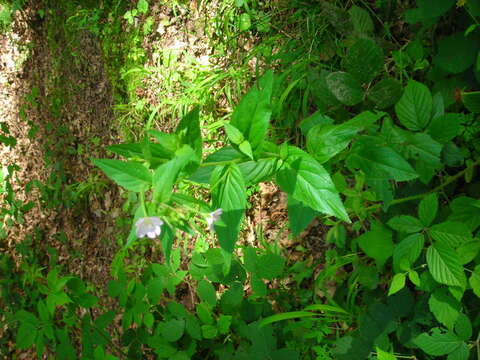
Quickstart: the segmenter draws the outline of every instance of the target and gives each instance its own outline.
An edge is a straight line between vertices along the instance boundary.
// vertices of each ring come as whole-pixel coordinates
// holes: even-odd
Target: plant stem
[[[145,218],[146,217],[148,216],[145,203],[145,192],[143,191],[141,192],[140,193],[140,198],[141,204],[144,214]]]
[[[403,198],[393,200],[389,205],[394,205],[410,201],[421,199],[430,194],[435,193],[441,190],[450,184],[454,182],[463,176],[468,171],[470,167],[474,167],[480,164],[480,160],[473,163],[468,167],[454,175],[450,177],[443,183],[428,192]],[[380,203],[378,203],[365,208],[365,210],[374,210],[379,208],[384,205]]]

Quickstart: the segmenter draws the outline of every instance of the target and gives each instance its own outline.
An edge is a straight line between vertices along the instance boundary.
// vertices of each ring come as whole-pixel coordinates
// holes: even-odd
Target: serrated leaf
[[[26,349],[33,345],[35,341],[36,334],[37,334],[37,327],[28,322],[23,322],[18,329],[16,336],[15,343],[15,344],[18,349]]]
[[[237,164],[243,175],[246,184],[251,185],[255,185],[262,181],[266,181],[272,177],[275,173],[277,169],[278,159],[274,158],[269,158],[265,159],[260,159],[256,161],[248,161]]]
[[[438,282],[442,284],[454,286],[464,287],[466,283],[466,277],[462,266],[460,263],[458,255],[449,245],[442,242],[437,242],[428,248],[426,257],[429,270],[433,278]]]
[[[408,215],[399,215],[401,216],[396,216],[390,219],[387,223],[391,228],[397,231],[407,233],[413,233],[421,231],[423,227],[422,223],[416,218]]]
[[[347,166],[361,169],[365,173],[368,178],[378,180],[387,180],[406,181],[414,179],[418,177],[418,175],[408,162],[391,148],[384,146],[379,146],[361,145],[363,146],[354,147],[347,161]]]
[[[268,253],[257,258],[256,275],[264,279],[271,280],[279,276],[282,272],[285,264],[285,260],[282,256],[272,253]]]
[[[441,143],[444,144],[455,138],[461,131],[461,124],[464,119],[464,114],[447,113],[440,116],[433,118],[427,129],[427,132],[432,138]]]
[[[452,331],[460,313],[461,307],[461,303],[451,296],[446,290],[442,288],[437,288],[431,295],[429,299],[429,306],[430,310],[434,315],[436,319],[448,329]]]
[[[436,216],[438,208],[438,199],[436,193],[432,193],[424,197],[420,202],[418,209],[418,215],[423,225],[427,227],[433,222]]]
[[[326,81],[328,88],[333,95],[343,104],[348,106],[352,106],[357,104],[362,101],[363,97],[363,90],[360,83],[351,74],[344,72],[335,72],[330,74],[326,77]]]
[[[320,163],[324,163],[331,158],[347,147],[350,142],[358,132],[373,124],[379,119],[384,116],[384,113],[374,113],[366,111],[347,121],[339,125],[316,125],[308,132],[307,139],[307,149]]]
[[[392,232],[387,228],[377,222],[373,222],[370,231],[367,232],[358,237],[357,240],[360,247],[365,253],[365,254],[374,259],[379,267],[382,267],[385,263],[393,254],[394,247],[392,239]]]
[[[216,305],[217,298],[216,297],[216,291],[212,284],[208,281],[203,279],[198,283],[197,292],[201,300],[213,307]]]
[[[401,84],[396,80],[392,78],[384,78],[377,83],[371,88],[369,90],[367,96],[379,109],[385,109],[393,105],[401,98],[403,90]]]
[[[221,208],[223,211],[220,220],[215,223],[215,229],[218,235],[220,245],[226,252],[232,252],[234,248],[240,229],[240,225],[243,218],[246,205],[246,191],[244,179],[237,165],[233,164],[216,168],[212,175],[211,183],[212,185],[212,197],[214,208]]]
[[[469,241],[473,240],[471,233],[466,225],[459,222],[448,221],[432,226],[428,231],[429,235],[435,240],[449,245],[450,247],[455,248]]]
[[[474,269],[474,270],[471,274],[469,279],[469,283],[475,295],[480,298],[480,265],[477,265]]]
[[[470,357],[470,347],[464,342],[462,342],[459,347],[455,350],[448,354],[447,360],[468,360]]]
[[[420,176],[420,180],[424,183],[428,183],[432,178],[436,170],[440,169],[442,166],[440,157],[441,155],[442,145],[434,140],[428,135],[424,133],[418,133],[408,137],[408,142],[407,149],[410,154],[416,161],[416,171]]]
[[[438,51],[436,56],[434,57],[433,62],[444,70],[448,71],[449,73],[456,74],[462,73],[474,63],[478,47],[478,40],[476,36],[471,36],[465,37],[463,32],[457,32],[452,35],[445,37],[438,42]]]
[[[310,224],[317,214],[315,210],[305,205],[291,196],[288,196],[288,201],[287,206],[288,210],[289,226],[293,236],[297,236]]]
[[[388,297],[396,293],[402,289],[403,289],[405,285],[406,275],[405,273],[397,273],[399,274],[395,274],[390,285],[388,293]]]
[[[476,91],[472,92],[462,92],[462,101],[466,108],[471,112],[476,114],[480,113],[480,91]]]
[[[424,85],[411,79],[407,85],[401,98],[395,106],[395,111],[399,119],[401,124],[410,130],[417,131],[423,130],[428,124],[431,118],[433,103],[432,96],[429,89]]]
[[[128,190],[136,192],[140,192],[146,189],[152,182],[152,176],[148,169],[141,164],[132,161],[127,162],[111,159],[96,159],[92,160],[94,164],[102,169],[108,177],[121,186]]]
[[[384,57],[382,49],[372,40],[367,38],[360,38],[350,47],[349,47],[346,55],[343,61],[343,65],[346,71],[354,77],[361,83],[367,83],[373,80],[382,69],[384,65]]]
[[[289,154],[284,164],[277,174],[277,181],[281,188],[296,199],[315,210],[325,214],[335,216],[344,221],[350,222],[348,215],[328,172],[314,159],[306,153],[295,147],[289,146],[288,148]]]
[[[265,139],[272,112],[271,103],[274,76],[272,71],[267,71],[259,80],[240,101],[233,112],[230,124],[240,130],[246,140],[248,140],[254,152],[259,148]]]
[[[454,326],[455,332],[462,340],[467,341],[471,338],[472,334],[472,324],[468,316],[462,313],[460,313]]]
[[[459,257],[459,262],[463,265],[467,264],[476,258],[480,251],[480,239],[476,238],[471,241],[469,241],[459,246],[456,250]]]
[[[452,352],[458,348],[462,342],[453,333],[449,332],[445,333],[441,333],[438,328],[435,328],[431,336],[426,333],[423,333],[416,337],[412,342],[429,355],[440,356],[448,354]]]
[[[408,236],[395,246],[393,253],[393,268],[395,272],[399,272],[401,267],[400,266],[402,259],[407,259],[409,267],[413,267],[413,266],[422,252],[425,240],[422,234],[413,234]]]
[[[354,5],[348,11],[351,20],[353,25],[354,31],[361,33],[369,33],[373,32],[374,28],[373,22],[368,12],[364,9]]]
[[[467,226],[471,232],[475,230],[480,226],[480,200],[469,197],[463,196],[454,199],[449,205],[452,212],[448,219],[454,221],[461,222]]]

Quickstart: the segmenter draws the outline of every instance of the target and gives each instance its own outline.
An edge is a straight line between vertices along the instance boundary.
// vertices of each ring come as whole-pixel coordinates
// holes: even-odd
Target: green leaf
[[[461,124],[465,118],[463,114],[450,113],[446,113],[441,116],[435,117],[433,119],[427,128],[427,132],[432,138],[441,143],[444,144],[450,141],[460,134],[461,130]]]
[[[197,107],[185,115],[179,123],[175,131],[175,135],[176,134],[180,140],[180,145],[188,145],[193,149],[196,156],[197,162],[200,162],[202,158],[202,152],[203,146],[201,133],[200,129],[199,112],[199,108]]]
[[[297,200],[290,196],[288,196],[288,201],[287,206],[288,210],[289,226],[293,236],[298,236],[312,221],[316,215],[316,211],[305,205],[301,202]]]
[[[228,123],[225,123],[224,126],[226,132],[229,139],[233,144],[238,145],[244,141],[244,137],[241,131],[234,126]]]
[[[475,295],[480,298],[480,265],[477,265],[474,269],[474,270],[471,274],[470,278],[469,279],[469,283]]]
[[[345,149],[358,132],[373,124],[379,119],[384,116],[384,113],[374,113],[367,111],[358,115],[352,119],[339,125],[317,125],[308,132],[307,139],[307,149],[320,163],[324,163],[341,151]]]
[[[171,320],[166,322],[162,324],[161,330],[161,334],[164,339],[169,342],[174,342],[178,340],[183,336],[185,329],[185,320],[183,319],[173,319]]]
[[[271,280],[281,275],[283,271],[285,260],[282,256],[272,253],[268,253],[257,258],[256,275],[264,279]]]
[[[121,186],[128,190],[136,192],[144,191],[152,182],[152,176],[148,169],[141,164],[134,162],[126,162],[110,159],[93,159],[92,162],[103,170],[107,176]]]
[[[248,161],[237,164],[243,175],[246,184],[255,185],[261,182],[269,180],[275,173],[277,169],[278,162],[278,158],[267,158],[263,159],[260,159],[256,161]]]
[[[37,332],[37,327],[32,324],[28,322],[22,322],[18,330],[16,337],[15,344],[16,348],[21,349],[26,349],[33,345],[35,341],[35,339]]]
[[[308,117],[302,120],[302,121],[299,126],[303,134],[306,136],[311,129],[317,125],[329,125],[333,124],[334,120],[329,117],[325,115],[323,115],[321,111],[316,111],[315,113]]]
[[[343,61],[343,65],[346,71],[354,77],[361,83],[367,83],[373,80],[382,69],[384,65],[384,57],[382,49],[372,40],[367,38],[360,38],[350,47],[348,49],[346,56]]]
[[[201,302],[197,304],[196,308],[196,312],[200,320],[205,324],[210,324],[210,325],[214,323],[213,317],[209,305],[203,302]]]
[[[239,144],[239,149],[240,151],[251,159],[253,160],[253,152],[250,143],[246,140]]]
[[[417,3],[417,8],[412,9],[405,11],[405,17],[406,21],[410,24],[414,24],[418,22],[422,22],[425,26],[430,26],[432,25],[455,4],[456,0],[425,0]]]
[[[195,156],[191,147],[186,145],[177,151],[176,156],[171,160],[157,168],[154,173],[153,178],[153,200],[157,203],[162,203],[166,202],[171,198],[173,186],[177,180],[180,173],[190,160],[192,160]]]
[[[416,158],[416,168],[417,172],[420,176],[420,180],[424,183],[428,183],[432,179],[434,172],[442,167],[440,156],[441,156],[442,145],[435,141],[428,135],[424,133],[418,133],[408,137],[408,142],[407,149],[415,160]]]
[[[212,339],[216,337],[218,333],[217,327],[212,325],[202,325],[201,329],[202,331],[203,338],[208,339]]]
[[[294,319],[306,317],[313,317],[318,315],[312,312],[302,311],[294,311],[292,312],[288,312],[272,315],[261,320],[259,324],[260,327],[263,327],[269,324],[276,322],[292,319]]]
[[[399,274],[395,274],[390,285],[389,291],[388,292],[388,296],[390,296],[396,293],[402,289],[403,289],[405,285],[406,275],[405,273],[397,273]]]
[[[137,7],[138,11],[144,14],[145,14],[149,11],[148,10],[149,5],[147,0],[138,0]]]
[[[401,84],[396,80],[392,78],[384,78],[377,83],[369,89],[367,96],[379,109],[385,109],[393,105],[401,98],[403,90]]]
[[[454,199],[449,205],[452,212],[453,213],[449,216],[449,220],[460,222],[464,224],[468,227],[470,231],[474,231],[476,229],[480,226],[480,200],[464,196],[461,196]]]
[[[410,130],[417,131],[423,130],[428,124],[431,118],[433,103],[432,96],[428,88],[425,85],[410,79],[400,100],[395,106],[395,111],[399,119],[401,124]]]
[[[237,165],[232,164],[224,167],[219,167],[213,172],[211,181],[212,185],[212,197],[214,208],[221,208],[223,212],[220,220],[215,223],[215,229],[218,235],[219,241],[221,248],[228,252],[232,252],[234,248],[240,229],[240,225],[242,221],[246,204],[246,189],[243,177]]]
[[[354,31],[360,33],[371,33],[374,29],[374,25],[372,20],[368,12],[364,9],[354,5],[348,11],[351,20],[353,25]]]
[[[377,347],[376,348],[377,356],[377,360],[397,360],[397,359],[393,354],[386,352],[381,349]]]
[[[470,357],[470,347],[464,342],[462,342],[458,348],[449,354],[448,355],[447,360],[468,360]]]
[[[392,256],[394,248],[392,237],[392,232],[387,228],[375,221],[372,223],[370,231],[367,232],[358,237],[357,240],[360,247],[365,253],[367,255],[375,260],[378,266],[378,267],[382,267],[388,259]]]
[[[359,168],[366,174],[367,178],[378,180],[385,180],[408,181],[417,178],[418,175],[408,162],[391,148],[384,146],[375,146],[371,144],[362,145],[354,147],[351,154],[347,160],[347,166],[355,168]]]
[[[402,261],[406,261],[411,268],[419,257],[423,249],[424,243],[424,236],[421,234],[412,234],[400,241],[400,243],[396,245],[393,254],[393,263],[395,272],[400,272],[401,268]]]
[[[210,282],[206,280],[202,280],[198,283],[197,292],[201,300],[213,307],[216,305],[217,298],[216,297],[216,291],[211,282]]]
[[[335,187],[327,171],[314,159],[306,153],[295,147],[289,146],[288,148],[289,154],[284,164],[278,172],[276,179],[282,190],[289,194],[306,205],[319,212],[329,215],[335,216],[344,221],[351,222]]]
[[[314,102],[320,112],[324,113],[340,105],[340,103],[335,96],[330,90],[328,86],[326,81],[327,77],[332,73],[322,69],[320,71],[310,70],[308,80]]]
[[[460,313],[461,307],[461,303],[454,298],[443,288],[437,288],[431,295],[429,299],[429,305],[430,311],[434,314],[435,318],[449,330],[453,330],[455,324],[457,320]]]
[[[436,281],[442,284],[454,286],[464,287],[466,283],[466,280],[463,268],[459,261],[459,257],[455,251],[447,244],[442,242],[436,242],[428,248],[426,257],[430,273]]]
[[[461,245],[472,240],[473,240],[471,233],[467,226],[463,223],[450,221],[448,221],[432,226],[428,231],[429,235],[435,240],[446,244],[453,248],[456,248]]]
[[[448,354],[454,351],[460,346],[461,342],[453,333],[449,332],[445,333],[441,333],[438,328],[434,328],[432,335],[428,335],[427,333],[423,333],[416,337],[412,342],[429,355],[440,356]]]
[[[480,241],[477,237],[471,241],[465,243],[459,246],[456,250],[459,257],[459,262],[463,265],[467,264],[476,258],[480,251]]]
[[[465,37],[463,32],[457,32],[440,40],[438,44],[438,50],[437,55],[433,58],[433,63],[437,65],[444,70],[455,75],[461,73],[470,67],[474,63],[478,49],[478,38],[474,35]]]
[[[472,324],[468,316],[462,313],[460,313],[455,324],[455,332],[462,340],[467,341],[471,338],[472,334]]]
[[[360,83],[350,74],[345,72],[335,72],[330,74],[326,77],[326,81],[328,88],[333,95],[342,103],[347,106],[351,106],[355,105],[359,103],[363,100],[363,90]]]
[[[226,334],[229,332],[231,323],[232,321],[232,316],[228,315],[220,315],[217,321],[217,327],[220,334]]]
[[[462,92],[462,95],[461,93],[463,103],[467,109],[471,112],[476,114],[480,113],[480,91],[474,91],[470,92]]]
[[[261,146],[266,137],[272,112],[271,101],[274,76],[272,71],[267,71],[259,81],[249,91],[241,100],[233,112],[230,124],[240,130],[245,139],[249,141],[254,152],[255,153]]]
[[[420,202],[418,209],[418,215],[422,224],[426,227],[430,226],[434,220],[436,216],[438,209],[438,199],[436,193],[432,193],[424,197]]]
[[[408,215],[399,215],[401,216],[396,216],[390,219],[387,223],[391,228],[397,231],[407,233],[413,233],[421,231],[423,227],[422,223],[416,218]]]
[[[415,270],[409,269],[408,274],[408,276],[411,282],[415,285],[419,287],[421,286],[421,280],[418,274]]]

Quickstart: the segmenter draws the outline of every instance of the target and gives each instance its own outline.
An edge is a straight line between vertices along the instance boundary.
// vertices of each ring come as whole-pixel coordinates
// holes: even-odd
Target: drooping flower
[[[163,221],[158,217],[145,217],[140,219],[135,223],[136,229],[136,233],[137,237],[142,238],[147,236],[151,239],[155,238],[161,234],[161,226],[163,225]]]
[[[210,231],[214,231],[214,223],[218,221],[220,218],[223,212],[221,208],[219,208],[209,214],[206,220]]]

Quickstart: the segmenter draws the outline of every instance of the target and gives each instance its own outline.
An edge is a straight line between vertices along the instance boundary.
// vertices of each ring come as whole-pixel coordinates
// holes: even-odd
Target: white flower
[[[136,229],[136,233],[137,237],[142,238],[147,236],[152,239],[160,235],[161,231],[161,226],[163,225],[163,221],[158,217],[145,217],[140,219],[135,223]]]
[[[221,208],[219,208],[209,214],[206,220],[208,224],[210,231],[214,231],[214,223],[218,221],[220,218],[223,212]]]

